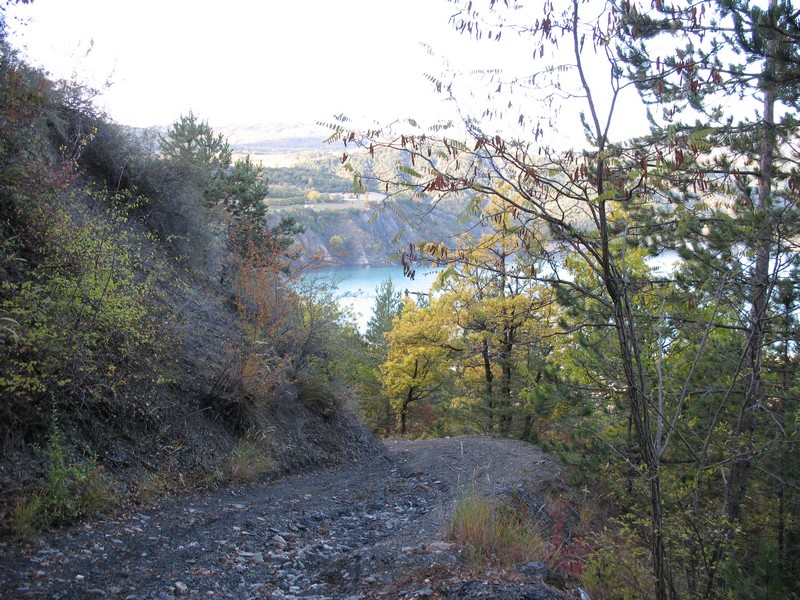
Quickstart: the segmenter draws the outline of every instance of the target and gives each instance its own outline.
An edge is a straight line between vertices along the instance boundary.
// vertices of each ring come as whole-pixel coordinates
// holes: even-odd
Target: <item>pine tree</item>
[[[368,322],[365,337],[370,348],[377,355],[382,355],[380,363],[385,357],[387,346],[384,334],[391,331],[394,319],[400,316],[404,307],[401,298],[401,294],[394,285],[393,280],[389,278],[381,283],[375,290],[375,301],[372,308],[372,315]]]
[[[168,128],[167,133],[159,138],[161,154],[167,160],[181,173],[185,183],[189,183],[198,187],[207,205],[213,205],[222,199],[222,193],[219,186],[225,179],[231,164],[232,154],[229,146],[222,134],[215,134],[206,121],[202,121],[190,111],[188,115],[181,115],[179,119]]]
[[[378,378],[379,366],[386,361],[389,349],[385,334],[391,331],[395,320],[402,314],[403,304],[400,293],[396,288],[391,278],[381,283],[375,290],[375,300],[365,334],[364,364],[360,370],[360,382],[362,391],[361,409],[365,419],[373,430],[384,435],[390,435],[395,426],[396,419],[390,399],[382,392]]]
[[[791,269],[797,260],[794,238],[797,234],[797,152],[792,145],[798,134],[796,115],[800,77],[800,20],[790,2],[771,0],[765,8],[738,0],[722,0],[697,3],[658,4],[653,12],[641,14],[628,3],[621,10],[626,46],[622,53],[640,93],[652,107],[653,133],[645,142],[662,156],[653,170],[663,194],[679,201],[685,212],[659,215],[681,225],[674,245],[693,266],[692,276],[714,282],[714,287],[725,291],[726,301],[738,306],[741,317],[732,323],[742,332],[739,348],[730,369],[734,376],[708,423],[708,434],[698,454],[699,470],[721,460],[726,465],[721,502],[730,527],[739,526],[745,518],[744,508],[752,478],[765,468],[761,458],[775,434],[768,362],[775,343],[770,324],[776,317],[771,307],[774,290],[798,285]],[[703,589],[692,593],[713,594],[722,561],[734,551],[733,533],[718,540]],[[711,450],[718,437],[724,435],[728,456],[719,456]],[[681,44],[675,52],[665,52],[664,36],[671,47]]]

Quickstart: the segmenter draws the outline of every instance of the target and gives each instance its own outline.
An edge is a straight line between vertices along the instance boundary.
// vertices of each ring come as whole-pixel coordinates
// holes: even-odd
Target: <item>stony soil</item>
[[[541,507],[545,490],[560,489],[559,470],[554,460],[528,443],[475,436],[444,439],[384,442],[385,449],[330,471],[313,473],[273,482],[165,499],[154,505],[98,522],[86,523],[44,534],[32,540],[0,540],[0,593],[9,598],[171,598],[175,597],[246,598],[508,598],[549,599],[569,597],[551,585],[545,566],[537,563],[505,571],[471,572],[460,558],[460,547],[443,540],[443,526],[458,491],[472,484],[492,494],[513,494]]]

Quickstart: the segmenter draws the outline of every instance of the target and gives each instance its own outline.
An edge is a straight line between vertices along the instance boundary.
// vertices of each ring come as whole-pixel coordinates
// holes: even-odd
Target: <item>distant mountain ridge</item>
[[[225,136],[234,152],[262,154],[279,154],[293,152],[335,150],[332,146],[324,142],[331,133],[325,128],[314,124],[300,123],[261,123],[257,124],[235,124],[217,127],[214,130]]]

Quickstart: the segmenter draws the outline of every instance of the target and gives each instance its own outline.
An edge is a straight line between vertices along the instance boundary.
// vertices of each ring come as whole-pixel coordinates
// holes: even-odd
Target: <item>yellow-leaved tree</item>
[[[405,298],[402,314],[395,319],[393,329],[385,335],[389,347],[387,360],[379,367],[379,377],[384,393],[389,399],[400,420],[400,434],[404,435],[409,432],[409,407],[415,403],[426,402],[433,403],[451,383],[453,374],[450,370],[453,332],[451,323],[438,304],[423,309],[413,299]]]

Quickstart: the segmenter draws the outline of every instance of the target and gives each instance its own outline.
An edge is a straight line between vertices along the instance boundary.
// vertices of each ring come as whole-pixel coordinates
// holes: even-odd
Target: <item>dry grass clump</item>
[[[463,546],[462,556],[467,563],[475,567],[491,564],[509,566],[518,563],[544,559],[548,553],[548,539],[538,522],[534,522],[503,500],[487,497],[472,489],[468,489],[457,498],[453,514],[448,525],[447,534],[448,539]]]
[[[227,465],[227,474],[230,481],[241,483],[246,483],[255,481],[275,468],[276,464],[275,458],[271,455],[263,440],[249,437],[238,442],[229,457]]]

